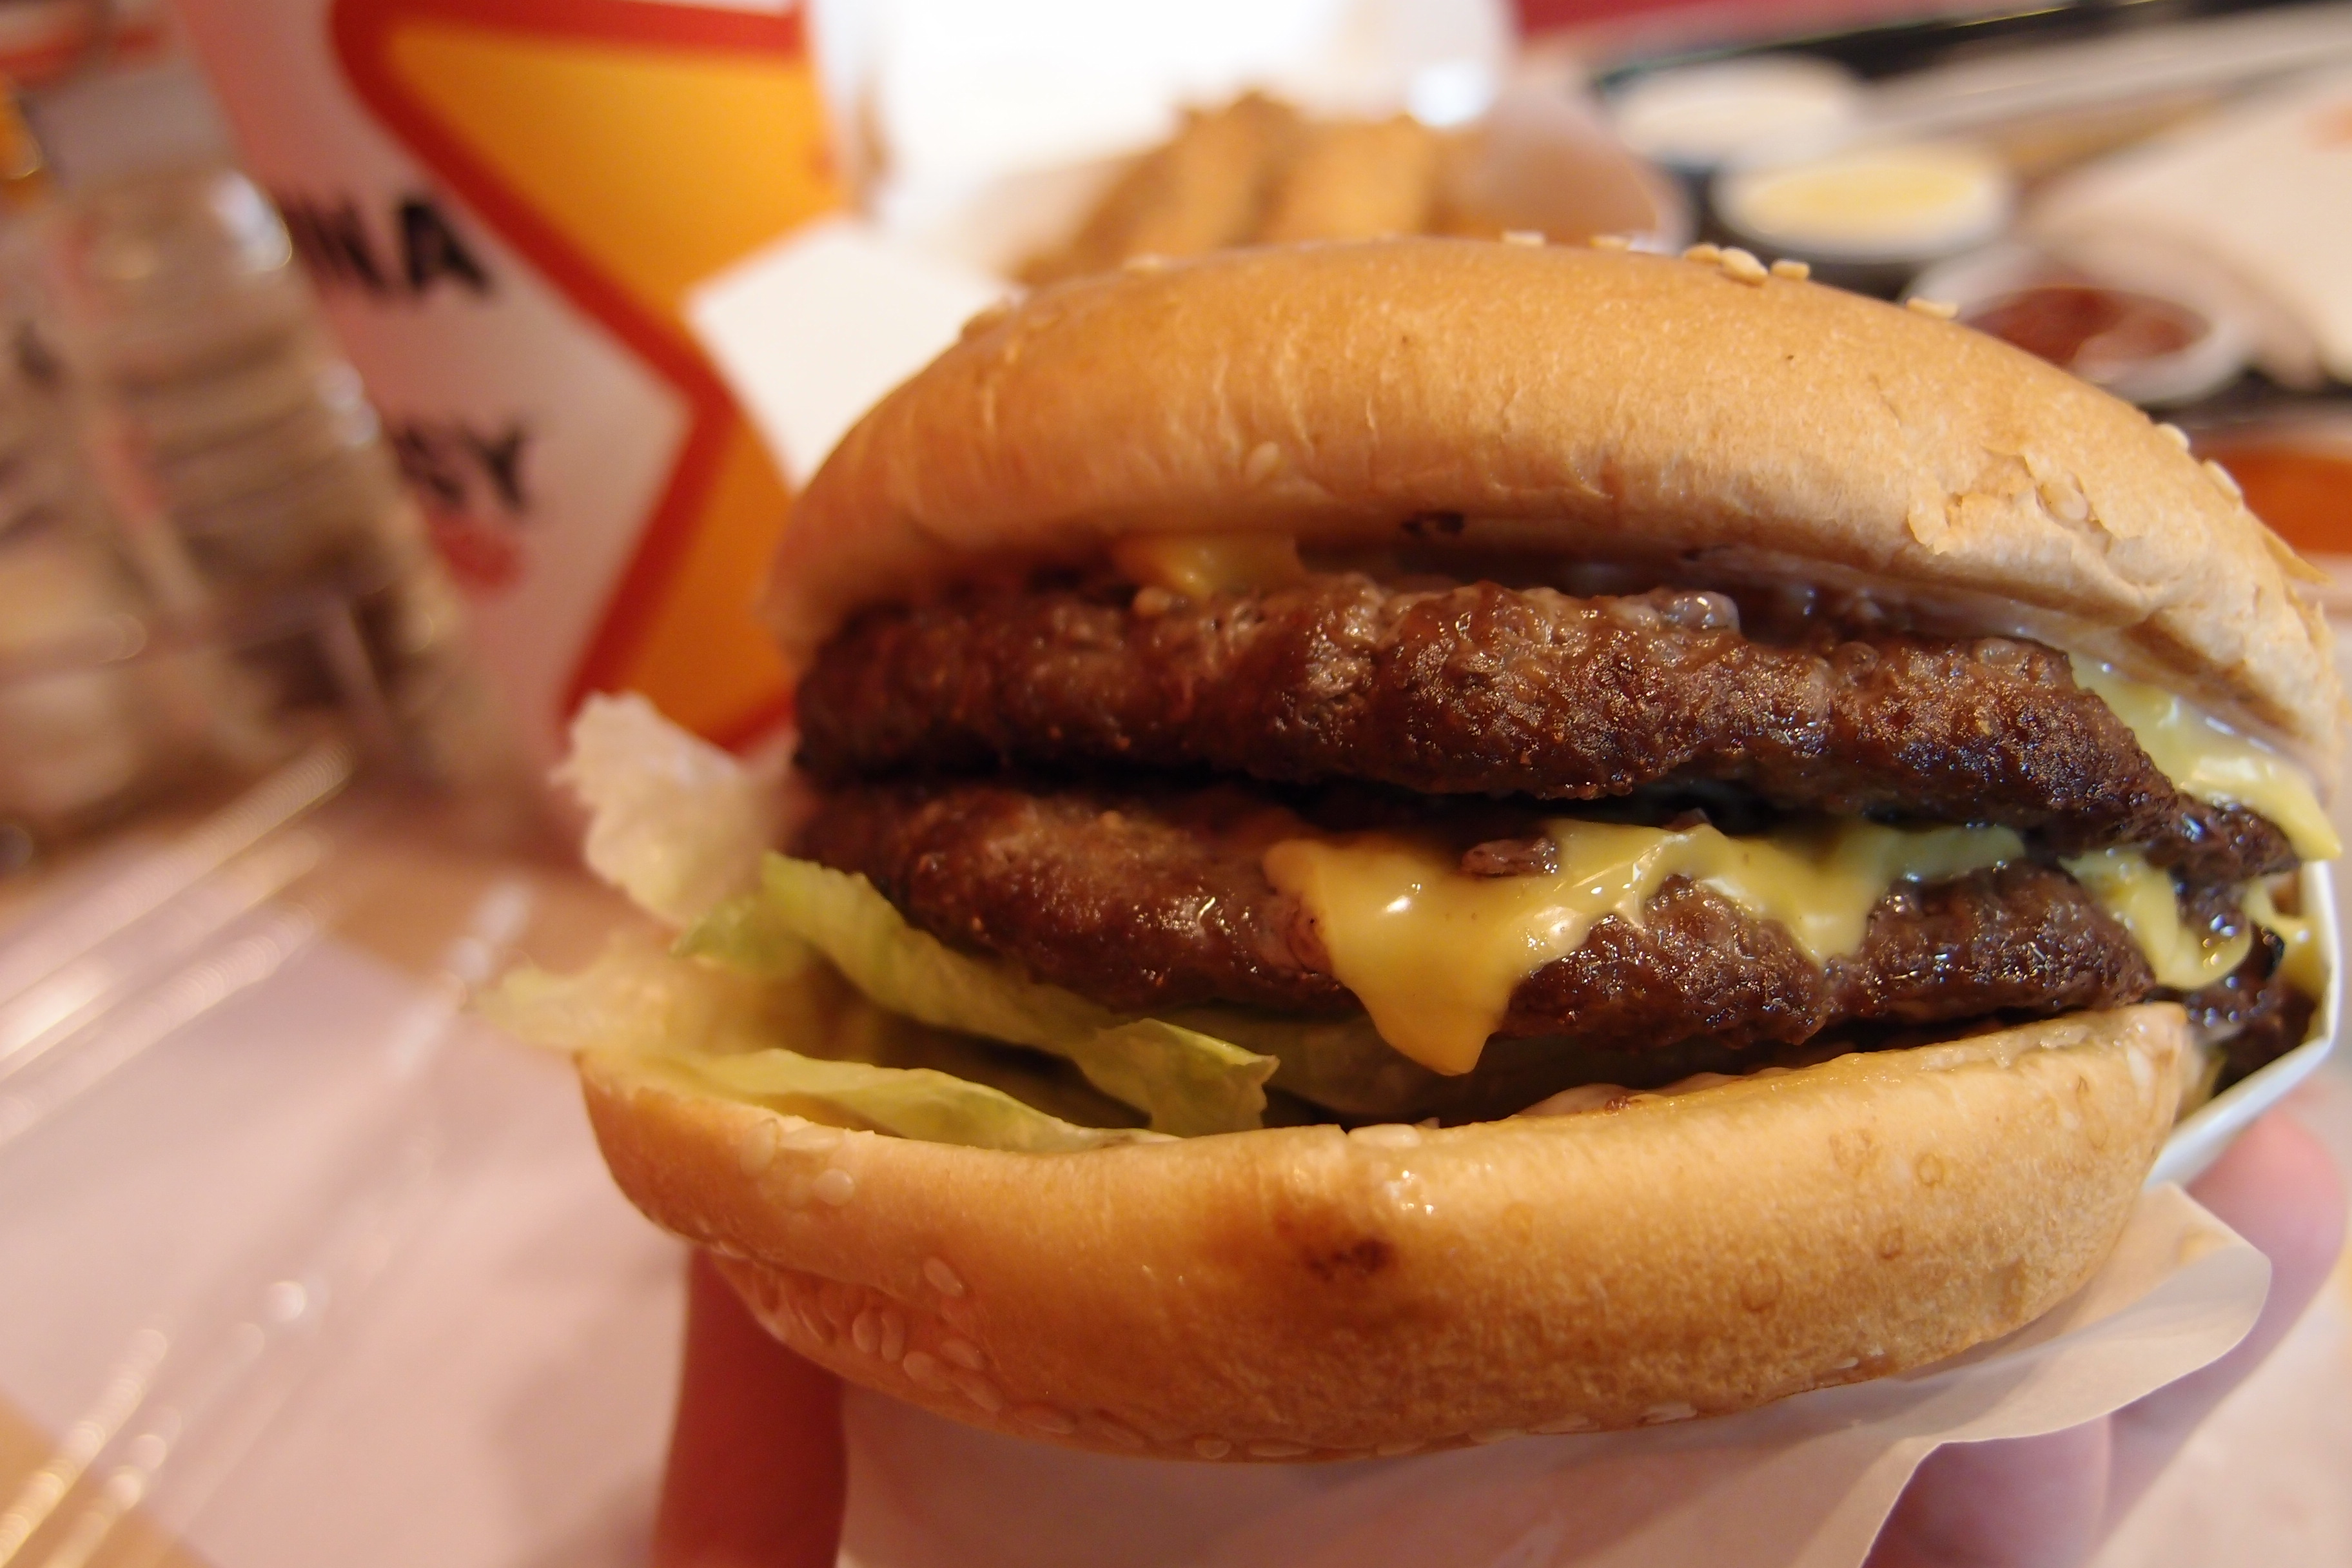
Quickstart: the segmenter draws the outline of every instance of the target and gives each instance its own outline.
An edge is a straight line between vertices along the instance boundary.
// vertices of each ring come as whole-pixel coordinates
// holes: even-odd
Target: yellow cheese
[[[2291,987],[2315,1002],[2326,996],[2333,954],[2320,940],[2315,922],[2309,915],[2286,915],[2278,910],[2268,886],[2260,881],[2249,884],[2242,896],[2242,904],[2248,916],[2263,928],[2279,936],[2286,947],[2280,971]]]
[[[1860,947],[1870,911],[1895,881],[1907,878],[1937,879],[2015,858],[2023,852],[2019,837],[2004,827],[1901,830],[1854,820],[1786,829],[1765,837],[1730,838],[1709,826],[1681,832],[1561,819],[1545,825],[1559,853],[1557,873],[1481,879],[1460,871],[1457,852],[1431,840],[1388,833],[1282,841],[1266,851],[1263,864],[1274,886],[1298,898],[1312,917],[1336,976],[1359,997],[1384,1040],[1434,1072],[1460,1074],[1474,1068],[1519,984],[1541,966],[1577,949],[1596,922],[1612,913],[1637,925],[1656,888],[1677,874],[1712,888],[1759,918],[1780,921],[1816,963]]]
[[[1186,535],[1138,535],[1120,539],[1111,548],[1112,563],[1119,573],[1140,586],[1157,587],[1189,598],[1282,586],[1306,575],[1295,538],[1286,534],[1237,532]]]
[[[2300,771],[2281,754],[2217,722],[2172,692],[2122,677],[2110,666],[2073,656],[2076,682],[2103,699],[2133,731],[2155,765],[2186,794],[2210,804],[2243,806],[2261,815],[2284,832],[2300,858],[2309,862],[2333,859],[2342,852],[2339,837]]]
[[[2169,874],[2150,865],[2138,849],[2120,847],[2063,860],[2061,864],[2110,915],[2125,927],[2147,960],[2159,984],[2185,992],[2197,990],[2221,980],[2243,962],[2252,943],[2251,931],[2218,942],[2210,931],[2192,929],[2181,920],[2175,882]]]

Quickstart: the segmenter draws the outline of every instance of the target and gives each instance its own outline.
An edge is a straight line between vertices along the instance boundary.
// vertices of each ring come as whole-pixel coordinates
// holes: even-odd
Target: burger
[[[707,1249],[774,1334],[841,1376],[993,1430],[1115,1452],[1213,1460],[1330,1458],[1708,1415],[1941,1359],[2033,1320],[2098,1268],[2182,1109],[2306,1038],[2333,953],[2313,868],[2338,849],[2323,809],[2341,700],[2311,574],[2175,432],[2058,370],[1937,315],[1824,289],[1745,258],[1418,239],[1235,252],[1059,284],[985,316],[852,430],[796,502],[773,566],[771,620],[799,681],[792,773],[766,781],[623,701],[590,710],[570,774],[597,809],[590,858],[683,931],[572,976],[520,975],[499,1005],[520,1026],[576,1048],[595,1135],[622,1188],[656,1223]]]

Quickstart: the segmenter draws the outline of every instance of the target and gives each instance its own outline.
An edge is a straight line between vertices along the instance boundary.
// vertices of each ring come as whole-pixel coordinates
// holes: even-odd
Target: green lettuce
[[[1029,1152],[1071,1152],[1150,1138],[1153,1134],[1118,1125],[1124,1109],[1022,1066],[1007,1054],[892,1016],[853,993],[815,959],[771,977],[756,977],[622,941],[581,973],[558,975],[527,966],[511,972],[481,1000],[479,1012],[532,1044],[626,1057],[630,1071],[688,1089],[828,1122],[932,1142]],[[1082,1124],[1037,1107],[1058,1100],[1080,1114],[1112,1121],[1108,1127]],[[795,1043],[827,1053],[813,1057],[786,1047]]]
[[[721,904],[689,929],[677,945],[680,955],[706,958],[749,975],[773,977],[803,973],[814,949],[880,1009],[933,1026],[1038,1049],[1066,1058],[1101,1092],[1147,1113],[1155,1131],[1186,1136],[1260,1127],[1265,1103],[1263,1085],[1276,1065],[1273,1059],[1201,1031],[1158,1019],[1119,1016],[1060,988],[1029,981],[999,965],[957,952],[909,925],[866,879],[772,853],[763,860],[759,890]]]
[[[758,859],[773,834],[778,790],[772,769],[753,768],[668,721],[641,695],[589,697],[571,726],[571,751],[552,777],[570,787],[590,811],[583,855],[593,871],[670,926],[684,926],[719,902],[755,886]]]

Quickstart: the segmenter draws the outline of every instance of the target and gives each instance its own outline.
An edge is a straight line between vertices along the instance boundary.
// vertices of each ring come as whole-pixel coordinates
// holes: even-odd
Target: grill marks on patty
[[[1329,973],[1301,907],[1267,883],[1258,862],[1265,845],[1287,831],[1285,820],[1235,789],[1202,792],[1157,803],[1083,792],[1034,794],[1004,784],[967,782],[875,787],[834,793],[803,831],[799,852],[838,869],[865,874],[913,923],[952,944],[1008,959],[1040,978],[1123,1011],[1160,1011],[1216,1002],[1321,1015],[1351,1012],[1354,998]],[[1651,900],[1640,926],[1609,916],[1574,952],[1543,966],[1517,988],[1503,1036],[1572,1035],[1588,1047],[1644,1049],[1704,1036],[1731,1046],[1798,1043],[1832,1026],[1866,1023],[1920,1025],[2005,1013],[2040,1014],[2125,1005],[2148,995],[2155,981],[2132,940],[2067,877],[2040,866],[2018,863],[1931,886],[1899,885],[1876,907],[1860,951],[1816,968],[1777,923],[1759,921],[1709,889],[1675,878]]]
[[[2233,881],[2294,863],[2283,834],[2252,813],[2198,804],[2176,791],[2103,700],[2076,686],[2064,656],[2021,641],[1871,635],[1780,647],[1745,637],[1727,598],[1692,591],[1591,598],[1486,584],[1412,592],[1349,574],[1318,576],[1285,589],[1184,600],[1147,594],[1122,604],[1073,590],[1045,590],[866,616],[824,649],[800,691],[803,765],[827,783],[880,774],[1111,765],[1226,773],[1291,784],[1354,778],[1436,795],[1486,794],[1588,801],[1694,780],[1738,784],[1785,808],[2008,824],[2065,853],[2109,844],[2146,843],[2151,858],[2199,881]]]

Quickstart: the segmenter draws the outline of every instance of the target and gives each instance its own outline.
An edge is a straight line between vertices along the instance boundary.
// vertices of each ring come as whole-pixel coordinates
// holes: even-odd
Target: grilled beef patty
[[[1725,595],[1685,590],[1593,598],[1483,583],[1440,590],[1401,590],[1357,574],[1323,574],[1281,589],[1192,598],[1045,589],[866,615],[824,648],[800,690],[801,764],[820,780],[1077,766],[1204,771],[1289,784],[1359,779],[1433,795],[1513,795],[1585,802],[1697,780],[1738,785],[1783,808],[2011,825],[2055,852],[2133,843],[2192,882],[2235,882],[2295,863],[2283,834],[2257,815],[2194,802],[2173,787],[2105,702],[2075,683],[2065,656],[2027,641],[1828,633],[1792,647],[1748,638]]]
[[[869,879],[913,923],[950,944],[1013,962],[1031,974],[1121,1011],[1161,1012],[1215,1003],[1327,1017],[1354,1012],[1355,999],[1331,973],[1304,910],[1266,880],[1261,850],[1297,823],[1237,789],[1148,798],[1073,790],[1042,793],[991,781],[845,789],[828,796],[801,835],[800,854]],[[1537,970],[1516,990],[1504,1037],[1570,1036],[1594,1049],[1663,1047],[1702,1035],[1733,1047],[1796,1044],[1837,1025],[1925,1023],[2120,1005],[2147,997],[2155,981],[2131,937],[2064,874],[2020,862],[1931,885],[1898,884],[1874,909],[1861,949],[1817,967],[1777,922],[1760,921],[1710,889],[1676,877],[1654,896],[1639,926],[1612,915],[1599,921],[1578,950]]]

